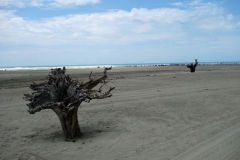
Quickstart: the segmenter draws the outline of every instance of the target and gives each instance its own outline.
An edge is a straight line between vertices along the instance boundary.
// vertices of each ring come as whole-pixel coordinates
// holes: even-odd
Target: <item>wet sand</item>
[[[79,122],[83,135],[74,142],[64,140],[59,120],[53,111],[45,110],[32,115],[27,112],[26,102],[22,98],[24,93],[32,91],[28,88],[30,83],[44,81],[49,71],[0,71],[0,159],[39,160],[51,160],[78,159],[87,160],[92,159],[113,160],[132,159],[185,160],[189,159],[206,160],[239,160],[240,152],[240,65],[215,65],[213,66],[198,66],[195,73],[190,73],[187,67],[181,66],[133,67],[115,68],[108,72],[109,82],[105,87],[117,87],[112,91],[113,97],[102,100],[93,100],[89,103],[82,103],[78,113]],[[103,68],[89,69],[67,70],[67,74],[80,80],[87,80],[89,73],[93,70],[93,76],[101,76]]]

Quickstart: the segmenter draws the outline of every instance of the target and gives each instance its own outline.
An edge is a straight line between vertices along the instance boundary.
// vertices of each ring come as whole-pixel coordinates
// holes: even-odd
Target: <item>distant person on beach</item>
[[[190,69],[191,74],[193,72],[195,72],[196,67],[198,63],[197,59],[195,59],[195,64],[193,66],[193,63],[187,65],[188,69],[189,67]]]

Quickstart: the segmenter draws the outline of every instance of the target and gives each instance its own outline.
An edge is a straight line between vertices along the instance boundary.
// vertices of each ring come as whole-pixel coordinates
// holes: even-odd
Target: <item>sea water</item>
[[[155,66],[183,66],[189,64],[189,62],[177,62],[175,63],[142,63],[124,64],[101,64],[83,65],[55,65],[37,66],[0,66],[0,71],[8,71],[27,70],[49,70],[55,68],[59,68],[66,67],[66,69],[77,69],[92,68],[96,68],[113,67],[136,67]],[[199,62],[199,65],[240,65],[240,61],[235,61],[233,62]]]

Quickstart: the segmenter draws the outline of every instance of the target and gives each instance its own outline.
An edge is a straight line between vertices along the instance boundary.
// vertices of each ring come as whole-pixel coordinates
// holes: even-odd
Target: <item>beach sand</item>
[[[123,68],[114,68],[108,72],[109,82],[105,87],[117,87],[112,91],[113,97],[102,100],[93,100],[89,103],[82,103],[78,113],[78,119],[83,135],[74,142],[64,140],[59,120],[52,110],[44,110],[33,115],[28,114],[26,103],[22,98],[24,93],[31,92],[28,87],[30,83],[44,81],[49,71],[0,71],[0,159],[7,160],[63,160],[67,159],[78,160],[120,160],[124,159],[137,160],[189,160],[240,160],[240,65],[214,65],[212,66],[197,66],[196,73],[190,73],[188,68],[184,66],[127,67]],[[93,77],[102,75],[103,68],[89,69],[67,70],[67,74],[80,80],[87,80],[89,73],[93,70]]]

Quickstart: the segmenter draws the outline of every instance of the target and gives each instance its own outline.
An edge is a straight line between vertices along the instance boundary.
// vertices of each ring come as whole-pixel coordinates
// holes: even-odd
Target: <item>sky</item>
[[[153,63],[188,62],[192,62],[197,59],[201,62],[240,61],[240,0],[0,0],[0,66],[28,66],[63,65],[116,64]]]

